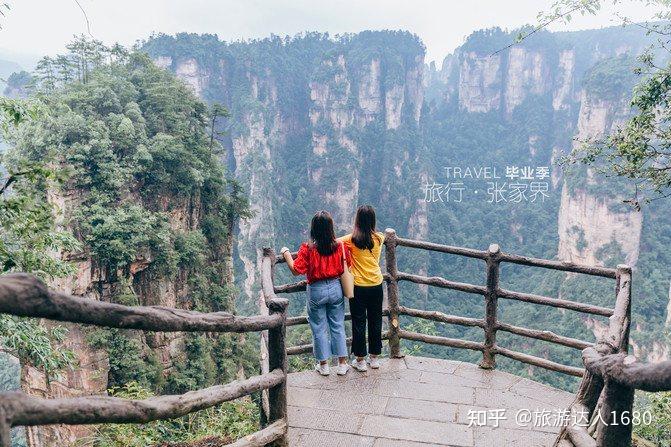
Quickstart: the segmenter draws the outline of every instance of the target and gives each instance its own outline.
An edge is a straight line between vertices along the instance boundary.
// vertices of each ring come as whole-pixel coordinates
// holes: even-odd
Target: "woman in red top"
[[[308,294],[307,305],[308,320],[313,334],[313,350],[317,362],[315,366],[316,371],[323,375],[330,375],[328,360],[336,355],[339,359],[337,375],[345,375],[349,368],[347,361],[347,349],[344,322],[345,309],[344,298],[339,278],[343,273],[343,255],[350,266],[352,257],[349,250],[344,244],[337,241],[335,236],[333,221],[329,213],[325,211],[320,211],[312,218],[310,232],[311,241],[301,244],[296,260],[292,258],[288,248],[282,247],[281,253],[294,275],[306,275],[308,284],[307,289]]]

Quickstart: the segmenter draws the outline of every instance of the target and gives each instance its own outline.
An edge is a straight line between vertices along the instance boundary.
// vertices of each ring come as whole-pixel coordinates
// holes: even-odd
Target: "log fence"
[[[618,269],[588,266],[503,253],[497,244],[493,244],[486,250],[478,250],[398,237],[393,229],[387,229],[385,233],[385,257],[386,271],[384,275],[387,288],[387,307],[384,311],[388,321],[388,336],[391,357],[402,357],[400,350],[400,340],[405,339],[456,348],[473,350],[482,352],[481,367],[487,369],[495,368],[497,354],[506,357],[535,366],[578,377],[583,375],[585,369],[559,363],[499,346],[496,342],[496,333],[501,331],[524,337],[543,341],[581,350],[593,346],[590,342],[556,334],[550,331],[536,330],[504,323],[498,320],[498,301],[502,299],[566,309],[592,315],[612,317],[615,309],[562,299],[502,289],[499,284],[500,268],[503,263],[531,266],[614,279],[618,278]],[[484,285],[457,282],[436,276],[422,276],[398,270],[396,252],[398,247],[419,249],[455,255],[485,261],[486,280]],[[403,281],[484,296],[485,311],[482,318],[472,318],[407,307],[400,304],[398,284]],[[481,328],[484,333],[483,341],[477,342],[438,336],[431,336],[402,329],[399,320],[400,316],[409,316],[449,324]],[[275,293],[292,293],[306,290],[306,281],[274,286]],[[288,326],[307,324],[307,317],[290,317],[287,321]],[[287,348],[290,355],[308,352],[311,345],[302,345],[300,349]],[[275,263],[284,262],[283,258],[273,256]]]
[[[111,328],[163,332],[179,332],[234,333],[268,331],[269,369],[265,373],[229,383],[192,391],[179,395],[156,396],[141,401],[110,396],[91,396],[51,399],[39,398],[17,391],[0,393],[0,447],[11,447],[11,427],[57,424],[145,423],[158,420],[176,418],[261,391],[268,390],[269,411],[261,430],[234,442],[231,447],[287,446],[286,391],[287,368],[285,342],[287,299],[277,298],[272,290],[272,280],[267,274],[264,278],[264,290],[271,292],[264,295],[269,314],[248,317],[236,316],[226,312],[203,313],[157,306],[127,306],[72,296],[50,290],[45,284],[32,275],[19,273],[0,276],[0,313],[23,317],[42,318],[57,321],[86,324]]]

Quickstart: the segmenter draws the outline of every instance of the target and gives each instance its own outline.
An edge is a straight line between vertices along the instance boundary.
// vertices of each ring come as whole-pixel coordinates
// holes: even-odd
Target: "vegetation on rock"
[[[47,280],[75,273],[67,259],[90,260],[94,279],[85,293],[125,305],[163,304],[205,311],[234,311],[234,290],[231,266],[231,234],[238,218],[248,216],[247,200],[220,160],[221,150],[208,125],[226,113],[221,107],[210,109],[169,72],[157,68],[146,55],[117,46],[109,48],[96,41],[79,38],[68,46],[69,54],[42,60],[32,77],[31,100],[41,112],[31,120],[19,120],[20,103],[6,103],[7,118],[17,125],[7,136],[12,146],[4,160],[13,186],[0,203],[3,229],[0,241],[0,263],[6,271],[18,270],[38,273]],[[178,335],[165,339],[159,334],[98,329],[86,337],[93,348],[106,350],[109,358],[108,386],[118,391],[125,383],[152,393],[171,392],[178,393],[234,379],[242,371],[256,371],[253,347],[238,335]],[[234,416],[243,424],[255,424],[252,403],[235,403],[180,421],[155,425],[155,431],[132,428],[127,433],[101,430],[93,443],[97,445],[142,445],[180,439],[174,435],[189,424],[194,436],[240,434],[250,427],[227,426]],[[63,361],[52,360],[43,350],[64,340],[62,329],[33,330],[31,337],[6,336],[2,346],[12,348],[44,370],[67,367],[68,351],[56,350]],[[10,320],[2,326],[13,335],[27,322]],[[169,347],[163,343],[173,344],[168,358],[158,355]],[[175,302],[164,302],[172,295]]]

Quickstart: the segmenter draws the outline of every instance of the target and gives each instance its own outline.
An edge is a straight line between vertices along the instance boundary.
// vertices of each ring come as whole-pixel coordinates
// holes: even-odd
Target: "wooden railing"
[[[503,289],[499,285],[500,264],[505,262],[616,279],[623,272],[631,272],[627,266],[620,266],[616,269],[592,266],[587,266],[502,253],[498,245],[494,244],[484,251],[401,238],[391,229],[387,229],[385,235],[386,272],[384,276],[387,284],[387,308],[385,312],[389,322],[386,337],[389,341],[390,356],[400,358],[400,340],[405,339],[456,348],[468,349],[482,352],[481,367],[487,369],[495,368],[497,354],[535,366],[579,377],[583,375],[584,369],[556,362],[499,346],[496,342],[496,333],[501,331],[582,350],[594,344],[589,342],[545,331],[516,326],[498,321],[497,308],[499,299],[513,300],[577,311],[582,313],[609,317],[615,313],[614,309],[578,302]],[[457,282],[434,276],[430,277],[399,271],[397,266],[396,251],[398,246],[421,249],[466,257],[484,261],[486,272],[486,285],[479,285]],[[400,280],[473,294],[483,295],[485,304],[485,314],[483,318],[472,318],[407,307],[400,304],[398,286]],[[423,334],[403,329],[398,321],[401,315],[461,326],[480,327],[484,333],[483,342],[473,341]],[[306,290],[306,281],[274,286],[275,293],[289,293]],[[289,355],[309,352],[312,345],[286,348]],[[307,324],[307,317],[292,317],[287,320],[287,325]],[[284,262],[283,258],[268,252],[278,262]]]
[[[21,392],[0,392],[0,447],[11,447],[10,427],[59,424],[146,423],[152,421],[179,417],[263,390],[268,390],[269,410],[262,429],[231,444],[236,447],[258,447],[268,445],[287,446],[286,395],[287,364],[285,350],[286,311],[288,300],[275,297],[272,291],[272,282],[263,284],[270,293],[265,296],[269,314],[247,317],[235,316],[226,312],[204,313],[154,306],[126,306],[67,295],[50,290],[38,278],[25,274],[9,274],[0,277],[0,313],[113,328],[163,332],[241,332],[266,331],[270,351],[268,357],[270,370],[260,375],[179,395],[158,396],[142,400],[133,400],[107,396],[93,396],[59,399],[46,399],[30,396]]]
[[[483,352],[479,366],[486,369],[495,368],[497,354],[541,368],[583,378],[574,403],[569,410],[576,421],[575,414],[585,410],[589,421],[594,421],[598,401],[601,396],[601,408],[611,415],[632,411],[633,388],[658,391],[671,389],[671,362],[646,367],[626,364],[632,359],[626,356],[628,346],[631,309],[631,268],[621,264],[616,269],[520,256],[501,252],[499,245],[493,244],[485,251],[402,238],[398,237],[392,228],[385,231],[387,302],[388,333],[389,347],[391,357],[402,357],[399,340],[403,339]],[[502,289],[499,283],[500,267],[502,262],[615,279],[615,304],[613,309],[574,301]],[[511,300],[581,312],[585,314],[609,317],[609,330],[606,336],[595,344],[548,331],[516,326],[498,321],[498,299]],[[486,285],[478,285],[451,281],[440,277],[429,277],[398,271],[396,253],[398,246],[451,254],[485,261]],[[484,296],[485,311],[483,318],[472,318],[406,307],[399,303],[398,281],[405,281]],[[618,447],[631,445],[631,425],[614,425],[612,420],[601,417],[606,422],[596,426],[596,440],[587,431],[586,424],[570,424],[562,430],[555,444],[560,447],[565,445]],[[500,331],[582,350],[585,369],[564,364],[499,346],[496,335]],[[418,333],[402,329],[399,319],[403,315],[449,324],[481,328],[484,333],[483,341],[471,341]],[[306,281],[275,286],[275,293],[290,293],[305,290]],[[309,352],[311,345],[287,348],[289,355]],[[308,323],[305,317],[291,317],[287,323],[292,325]],[[285,262],[279,256],[276,262]]]
[[[396,237],[395,230],[387,229],[385,243],[387,299],[388,305],[384,312],[389,324],[383,338],[388,339],[391,357],[402,357],[400,340],[404,339],[482,352],[481,368],[495,368],[497,354],[531,365],[583,378],[570,411],[572,415],[586,413],[586,422],[567,424],[555,442],[556,447],[571,446],[628,447],[631,442],[631,424],[614,424],[613,418],[632,409],[634,390],[660,391],[671,389],[671,361],[655,365],[641,365],[627,355],[631,309],[631,269],[623,264],[615,269],[596,267],[525,257],[504,253],[494,243],[485,251],[437,244]],[[160,396],[142,400],[132,400],[106,396],[94,396],[65,399],[41,399],[18,392],[0,393],[0,447],[10,447],[10,427],[55,424],[141,423],[178,417],[257,392],[262,392],[262,429],[231,444],[236,447],[287,446],[287,356],[310,352],[312,344],[286,347],[286,327],[307,324],[306,316],[287,318],[288,301],[275,294],[306,290],[306,281],[274,286],[275,264],[284,260],[267,247],[261,262],[262,299],[260,316],[243,317],[224,312],[206,313],[152,306],[126,306],[71,296],[50,290],[34,276],[23,274],[0,275],[0,313],[116,328],[163,332],[261,332],[261,375],[174,396]],[[502,289],[499,284],[500,264],[505,262],[610,278],[616,282],[616,301],[613,309],[573,301]],[[549,332],[511,325],[498,321],[498,299],[513,300],[609,317],[609,331],[596,344]],[[428,250],[478,259],[485,262],[486,285],[475,285],[398,271],[396,257],[397,246]],[[472,318],[400,306],[398,281],[406,281],[484,296],[485,310],[483,318]],[[583,369],[502,347],[497,344],[498,331],[583,350]],[[484,335],[480,342],[423,334],[403,329],[399,323],[402,315],[455,325],[482,328]]]

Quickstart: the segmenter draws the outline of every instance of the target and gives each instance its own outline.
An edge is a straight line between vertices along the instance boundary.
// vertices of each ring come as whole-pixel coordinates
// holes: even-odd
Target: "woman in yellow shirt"
[[[381,251],[381,247],[384,241],[384,234],[376,231],[376,217],[374,207],[367,205],[362,205],[357,209],[353,232],[340,238],[352,252],[352,264],[350,269],[354,277],[354,297],[349,301],[352,318],[352,351],[356,357],[352,362],[352,366],[358,371],[362,372],[367,370],[366,355],[370,353],[369,362],[371,368],[376,369],[380,367],[379,358],[382,347],[381,334],[382,330],[383,278],[379,262]],[[366,326],[368,326],[368,350],[366,344]]]

